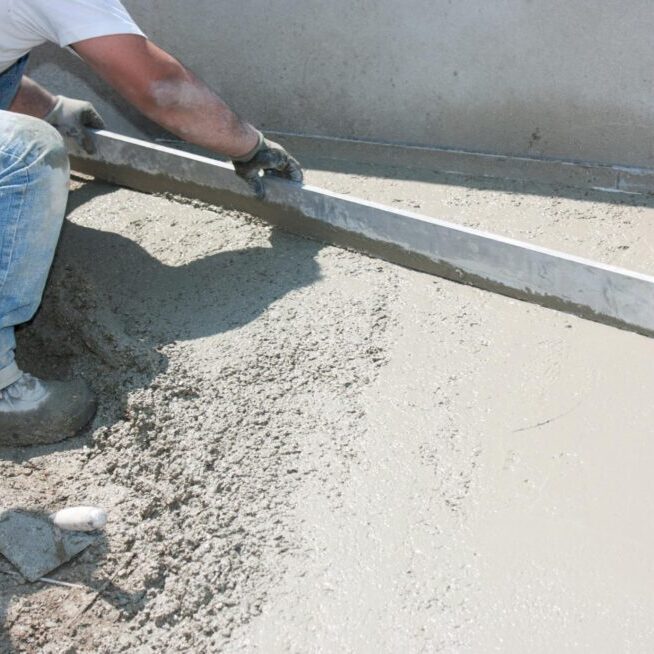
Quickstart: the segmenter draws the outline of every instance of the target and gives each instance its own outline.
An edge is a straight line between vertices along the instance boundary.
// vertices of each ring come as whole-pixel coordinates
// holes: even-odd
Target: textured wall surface
[[[654,31],[654,14],[647,0],[555,0],[545,3],[532,0],[458,0],[406,0],[403,4],[386,0],[334,0],[330,3],[294,0],[225,2],[220,0],[195,0],[191,3],[168,0],[124,0],[127,6],[149,36],[181,59],[222,94],[240,112],[264,128],[297,132],[405,143],[457,147],[487,152],[654,166],[654,55],[651,36]],[[109,110],[110,96],[97,82],[89,81],[82,65],[52,48],[41,50],[33,66],[36,78],[55,83],[69,93],[92,93],[109,116],[112,129],[132,132],[144,126],[130,113]]]

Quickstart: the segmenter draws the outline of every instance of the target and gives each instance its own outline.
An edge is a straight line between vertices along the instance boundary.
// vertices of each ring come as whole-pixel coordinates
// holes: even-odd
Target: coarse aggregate
[[[237,627],[259,613],[269,587],[283,571],[279,561],[292,554],[299,538],[288,518],[294,490],[305,476],[339,474],[338,469],[322,467],[326,447],[344,471],[362,421],[358,388],[382,366],[386,325],[396,289],[393,266],[275,231],[243,215],[131,192],[96,183],[81,184],[71,193],[71,207],[45,303],[35,323],[19,335],[23,365],[42,374],[84,374],[102,400],[89,437],[36,451],[8,451],[2,458],[2,492],[20,506],[56,508],[77,503],[99,503],[111,512],[104,545],[61,574],[63,579],[84,581],[111,573],[131,551],[137,554],[133,564],[119,575],[102,602],[82,617],[75,633],[64,628],[63,619],[83,597],[70,594],[62,607],[59,589],[4,586],[5,622],[15,623],[4,638],[20,651],[65,651],[65,644],[83,651],[216,651]]]

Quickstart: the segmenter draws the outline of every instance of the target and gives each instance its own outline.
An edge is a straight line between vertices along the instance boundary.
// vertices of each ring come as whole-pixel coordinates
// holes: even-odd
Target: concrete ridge
[[[271,177],[267,182],[267,202],[261,202],[252,197],[246,185],[234,175],[231,164],[105,131],[98,131],[98,153],[92,158],[80,152],[73,153],[72,162],[75,169],[115,183],[150,192],[171,192],[249,212],[289,231],[360,251],[411,268],[647,335],[654,335],[654,277],[637,273],[422,215],[333,193],[313,186],[298,186]]]

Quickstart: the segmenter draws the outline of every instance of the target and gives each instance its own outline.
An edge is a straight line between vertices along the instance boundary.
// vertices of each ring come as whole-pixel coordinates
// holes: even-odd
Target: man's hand
[[[265,138],[260,134],[259,143],[254,150],[243,157],[234,159],[233,163],[236,174],[245,180],[259,199],[264,199],[265,193],[263,178],[260,174],[280,177],[300,184],[303,180],[303,174],[299,163],[280,145]]]
[[[100,129],[104,128],[104,121],[91,103],[61,96],[57,96],[54,108],[43,119],[54,126],[63,136],[72,138],[89,154],[95,153],[96,149],[94,137],[89,128]]]

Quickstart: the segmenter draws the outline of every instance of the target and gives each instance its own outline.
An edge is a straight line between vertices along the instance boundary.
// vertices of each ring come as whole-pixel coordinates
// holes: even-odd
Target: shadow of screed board
[[[654,277],[610,266],[433,218],[333,193],[316,187],[295,185],[272,176],[266,180],[266,201],[254,199],[244,183],[235,176],[231,164],[103,131],[97,134],[98,152],[92,157],[73,149],[72,165],[75,169],[115,183],[150,192],[172,192],[248,212],[292,232],[356,250],[411,268],[508,296],[650,336],[654,335]]]

